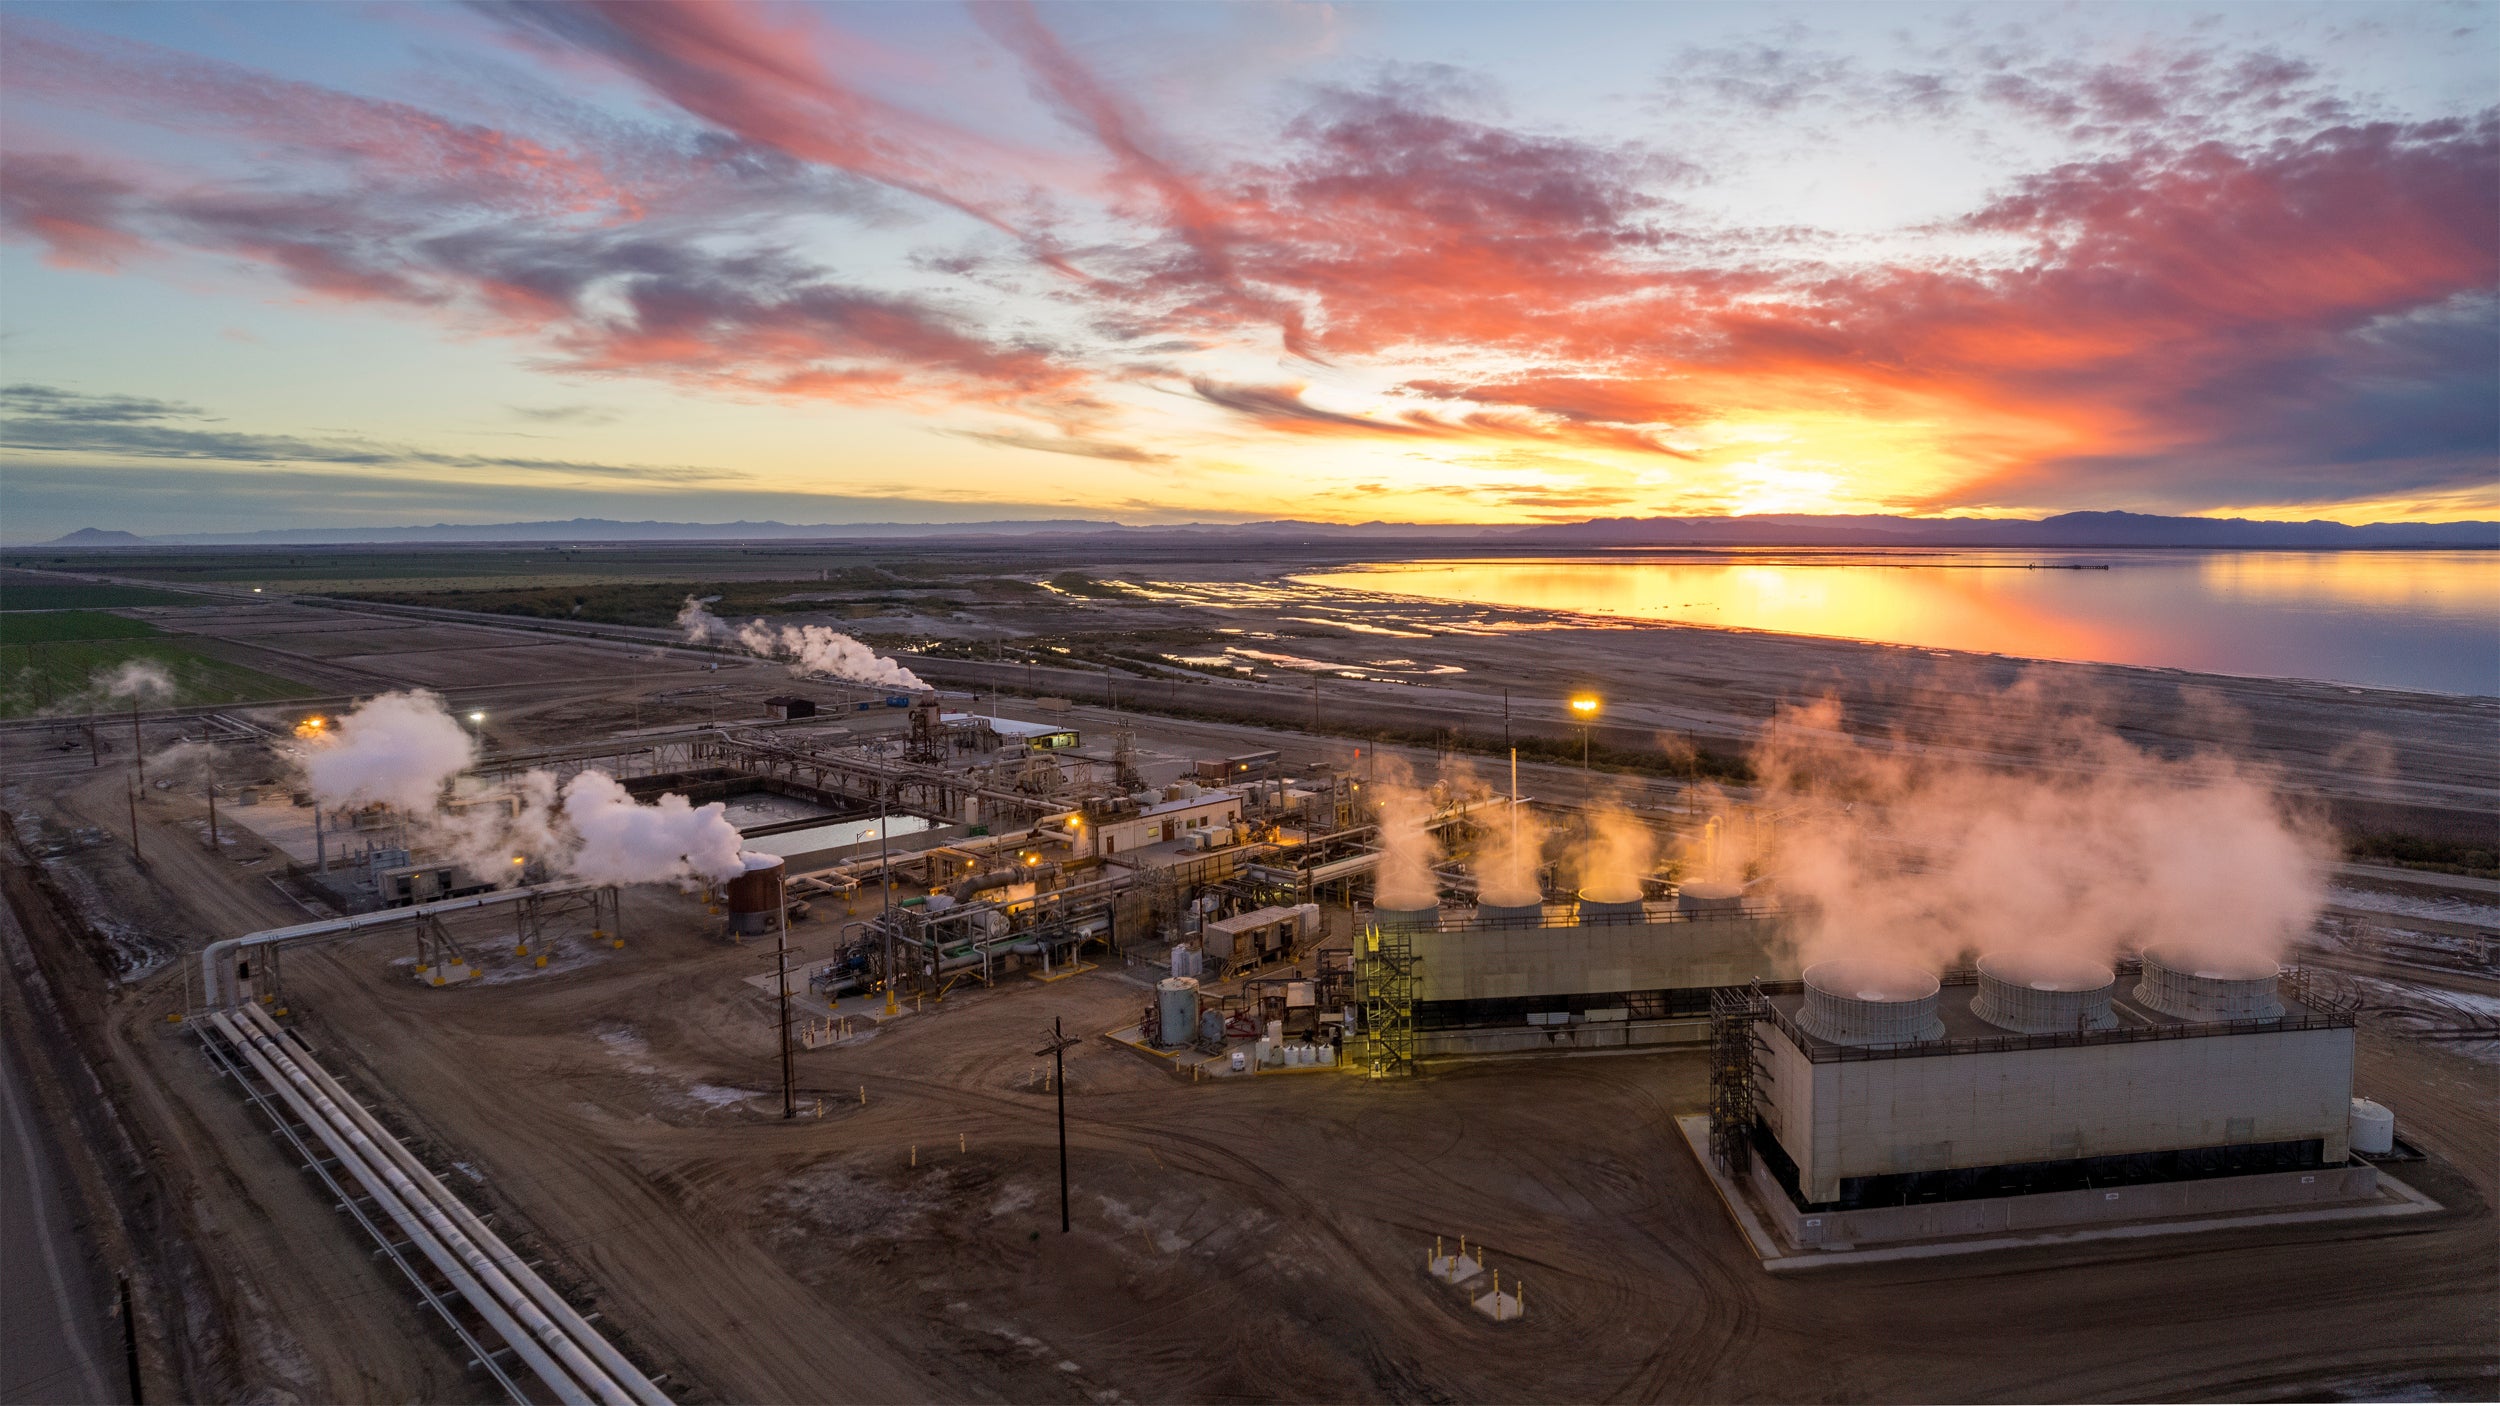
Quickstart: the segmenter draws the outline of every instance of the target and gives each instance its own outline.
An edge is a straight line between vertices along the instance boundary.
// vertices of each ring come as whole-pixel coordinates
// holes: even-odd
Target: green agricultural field
[[[161,632],[152,624],[94,610],[59,610],[53,611],[0,613],[0,648],[40,642],[147,638],[158,637]]]
[[[127,700],[106,698],[109,681],[127,665],[144,661],[161,669],[174,685],[173,697],[150,696],[143,701],[152,707],[252,702],[298,696],[311,691],[306,685],[205,656],[172,640],[145,623],[92,612],[66,612],[61,614],[0,616],[0,717],[23,717],[50,710],[83,711],[91,700],[107,707],[125,707]]]
[[[0,571],[0,611],[6,612],[164,605],[195,605],[203,603],[199,597],[139,587],[72,581],[15,571]]]

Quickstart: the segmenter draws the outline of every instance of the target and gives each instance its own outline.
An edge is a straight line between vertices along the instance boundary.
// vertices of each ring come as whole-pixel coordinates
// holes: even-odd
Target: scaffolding
[[[1755,1025],[1767,1013],[1767,1001],[1756,987],[1724,987],[1713,990],[1710,1024],[1712,1058],[1709,1115],[1709,1137],[1711,1156],[1722,1174],[1739,1185],[1746,1180],[1751,1158],[1748,1150],[1754,1124],[1757,1070]]]
[[[1355,985],[1363,1013],[1365,1031],[1359,1059],[1351,1062],[1356,1070],[1372,1078],[1395,1077],[1413,1073],[1415,1044],[1414,1004],[1417,965],[1410,935],[1403,931],[1384,931],[1375,925],[1365,928],[1355,957]]]

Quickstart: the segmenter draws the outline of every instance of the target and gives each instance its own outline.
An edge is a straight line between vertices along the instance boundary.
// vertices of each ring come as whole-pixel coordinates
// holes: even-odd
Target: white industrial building
[[[1076,857],[1112,857],[1195,835],[1229,831],[1240,819],[1242,799],[1229,790],[1216,789],[1187,795],[1132,809],[1107,809],[1071,817],[1067,823],[1070,848]]]
[[[2098,964],[1987,957],[1976,973],[1948,984],[1919,969],[1868,961],[1830,961],[1808,969],[1802,981],[1759,989],[1741,1046],[1724,1041],[1713,1089],[1713,1121],[1744,1122],[1735,1132],[1764,1204],[1796,1244],[1857,1243],[2371,1196],[2376,1170],[2350,1159],[2354,1022],[2280,993],[2274,967],[2216,967],[2152,951],[2128,980]]]

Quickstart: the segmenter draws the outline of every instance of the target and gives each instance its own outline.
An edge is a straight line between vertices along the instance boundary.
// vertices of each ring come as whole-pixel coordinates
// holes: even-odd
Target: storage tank
[[[1221,1047],[1225,1038],[1225,1023],[1223,1014],[1220,1010],[1209,1008],[1200,1011],[1199,1038],[1203,1045]]]
[[[2133,995],[2139,1003],[2183,1020],[2201,1022],[2280,1020],[2284,1013],[2277,991],[2278,965],[2270,960],[2231,956],[2203,956],[2176,946],[2155,946],[2143,951],[2143,976]]]
[[[2019,953],[1983,954],[1978,963],[1979,987],[1970,1009],[1983,1021],[2019,1034],[2057,1034],[2114,1028],[2117,1022],[2109,1004],[2117,981],[2113,969],[2091,960]]]
[[[1855,1046],[1896,1046],[1940,1039],[1945,1031],[1937,1012],[1940,983],[1933,973],[1905,964],[1873,959],[1840,959],[1818,963],[1804,972],[1805,999],[1799,1023],[1811,1034],[1836,1043]]]
[[[1199,983],[1190,977],[1168,977],[1158,982],[1159,1044],[1168,1048],[1190,1043],[1197,1033]]]
[[[731,932],[748,936],[768,932],[777,928],[783,900],[784,860],[779,856],[753,851],[742,851],[740,857],[745,869],[726,883],[725,897]]]
[[[1741,910],[1744,899],[1743,886],[1732,883],[1700,881],[1680,884],[1676,903],[1680,912],[1688,913],[1733,913]]]
[[[2387,1155],[2394,1150],[2395,1117],[2390,1109],[2369,1099],[2354,1096],[2351,1100],[2349,1139],[2351,1150],[2356,1153],[2371,1155]]]
[[[1648,915],[1637,891],[1630,898],[1602,898],[1594,896],[1588,889],[1580,893],[1576,916],[1579,923],[1612,923],[1645,921]]]

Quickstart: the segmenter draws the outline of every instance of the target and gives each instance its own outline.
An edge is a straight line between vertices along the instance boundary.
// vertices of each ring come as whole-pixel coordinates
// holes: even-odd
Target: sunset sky
[[[90,525],[150,532],[587,517],[824,522],[1023,518],[1549,521],[1616,515],[1819,512],[2038,514],[2080,508],[2358,520],[2500,517],[2500,42],[2487,4],[2178,6],[686,5],[0,6],[1,531],[20,541]]]

